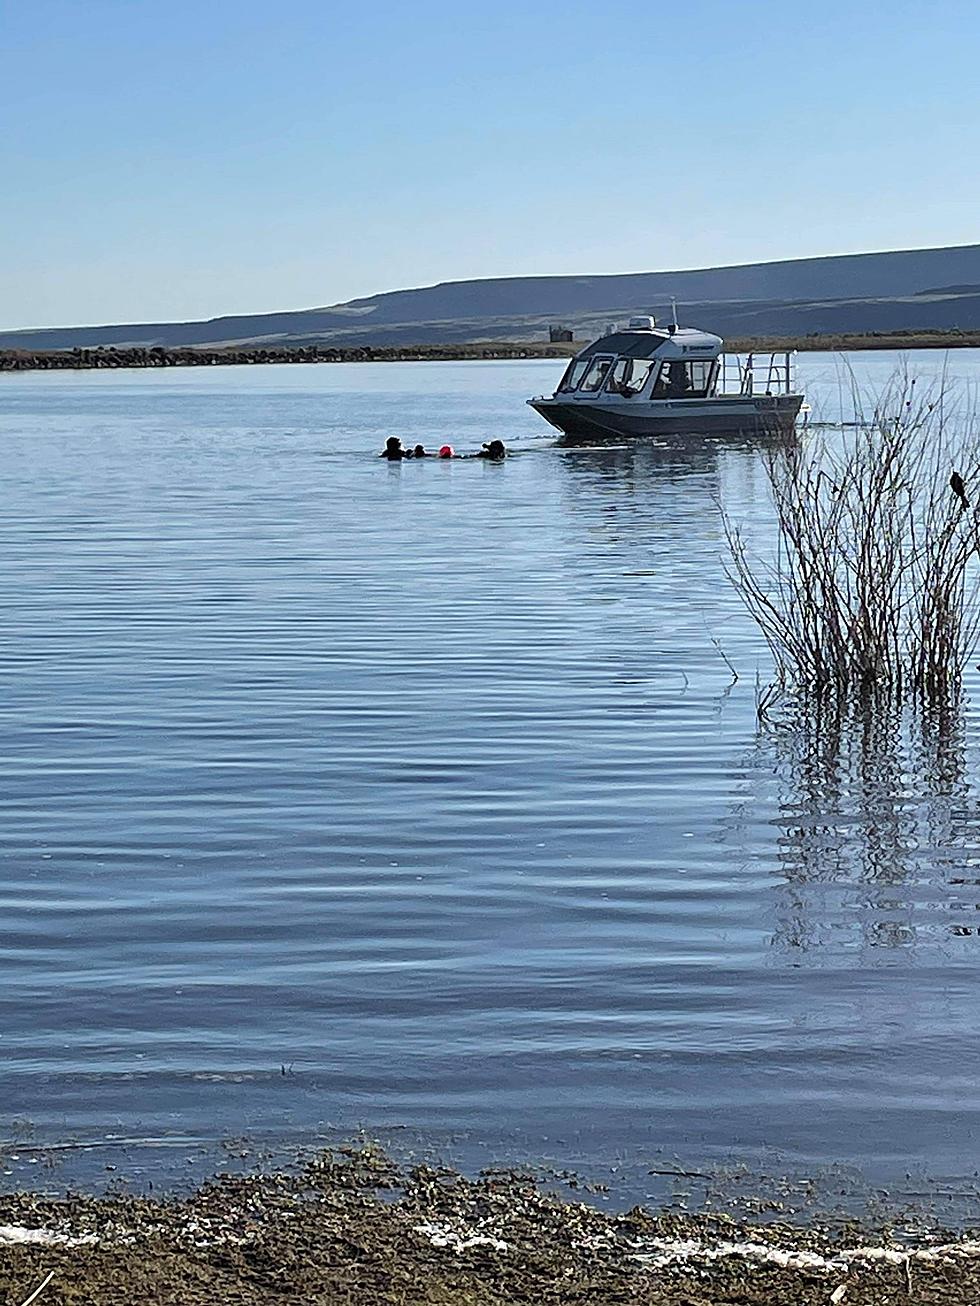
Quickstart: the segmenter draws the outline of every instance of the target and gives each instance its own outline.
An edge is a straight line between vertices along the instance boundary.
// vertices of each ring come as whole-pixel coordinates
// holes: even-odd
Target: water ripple
[[[950,755],[927,766],[906,737],[870,771],[847,755],[830,769],[755,727],[754,677],[766,654],[723,576],[719,498],[754,531],[768,530],[760,450],[721,442],[569,453],[552,448],[520,401],[551,380],[550,364],[209,369],[207,374],[4,377],[0,397],[6,507],[0,526],[0,920],[0,1075],[7,1107],[50,1137],[113,1127],[220,1135],[369,1125],[463,1130],[509,1152],[574,1134],[590,1156],[669,1148],[694,1166],[731,1154],[751,1162],[774,1150],[804,1166],[843,1159],[882,1175],[919,1163],[950,1174],[967,1173],[980,1115],[975,1025],[980,917],[980,829],[968,719]],[[373,455],[388,433],[466,448],[501,434],[517,453],[507,464],[383,464]],[[825,360],[812,360],[815,397],[837,394]],[[735,685],[714,639],[742,674]]]

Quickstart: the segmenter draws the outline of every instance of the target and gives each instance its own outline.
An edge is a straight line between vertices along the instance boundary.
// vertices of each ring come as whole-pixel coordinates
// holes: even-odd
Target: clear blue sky
[[[328,304],[379,291],[454,279],[515,274],[622,272],[980,241],[977,68],[980,64],[980,4],[972,0],[729,3],[722,0],[611,0],[552,4],[423,0],[0,0],[0,327],[188,318]]]

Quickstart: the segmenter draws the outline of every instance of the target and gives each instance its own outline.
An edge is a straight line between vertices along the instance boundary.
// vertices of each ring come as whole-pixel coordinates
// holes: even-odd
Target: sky
[[[887,1],[564,0],[561,5],[455,0],[195,0],[0,0],[0,328],[176,320],[327,305],[388,290],[451,280],[512,275],[616,273],[698,267],[827,254],[980,242],[980,5],[974,0]]]

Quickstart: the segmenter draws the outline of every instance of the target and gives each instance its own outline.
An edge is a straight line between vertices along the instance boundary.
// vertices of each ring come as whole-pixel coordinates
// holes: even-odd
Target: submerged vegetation
[[[776,680],[760,701],[763,712],[781,690],[792,690],[816,705],[916,701],[934,706],[958,696],[963,668],[979,632],[975,561],[980,551],[980,440],[953,421],[947,387],[924,388],[904,373],[895,379],[864,418],[858,394],[853,401],[861,419],[834,444],[823,434],[780,442],[767,453],[766,468],[777,520],[777,544],[770,558],[751,556],[742,529],[725,516],[731,579],[772,652]]]

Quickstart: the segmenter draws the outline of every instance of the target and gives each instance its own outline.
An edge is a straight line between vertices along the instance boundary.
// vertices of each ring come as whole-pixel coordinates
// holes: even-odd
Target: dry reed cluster
[[[767,470],[778,526],[776,546],[768,560],[750,556],[742,531],[726,516],[730,577],[770,647],[776,666],[775,692],[785,688],[856,704],[884,696],[896,701],[911,695],[935,702],[955,691],[978,632],[975,561],[980,549],[980,443],[961,412],[952,413],[947,387],[925,388],[904,373],[896,377],[865,420],[834,438],[818,433],[783,441],[767,452]]]

